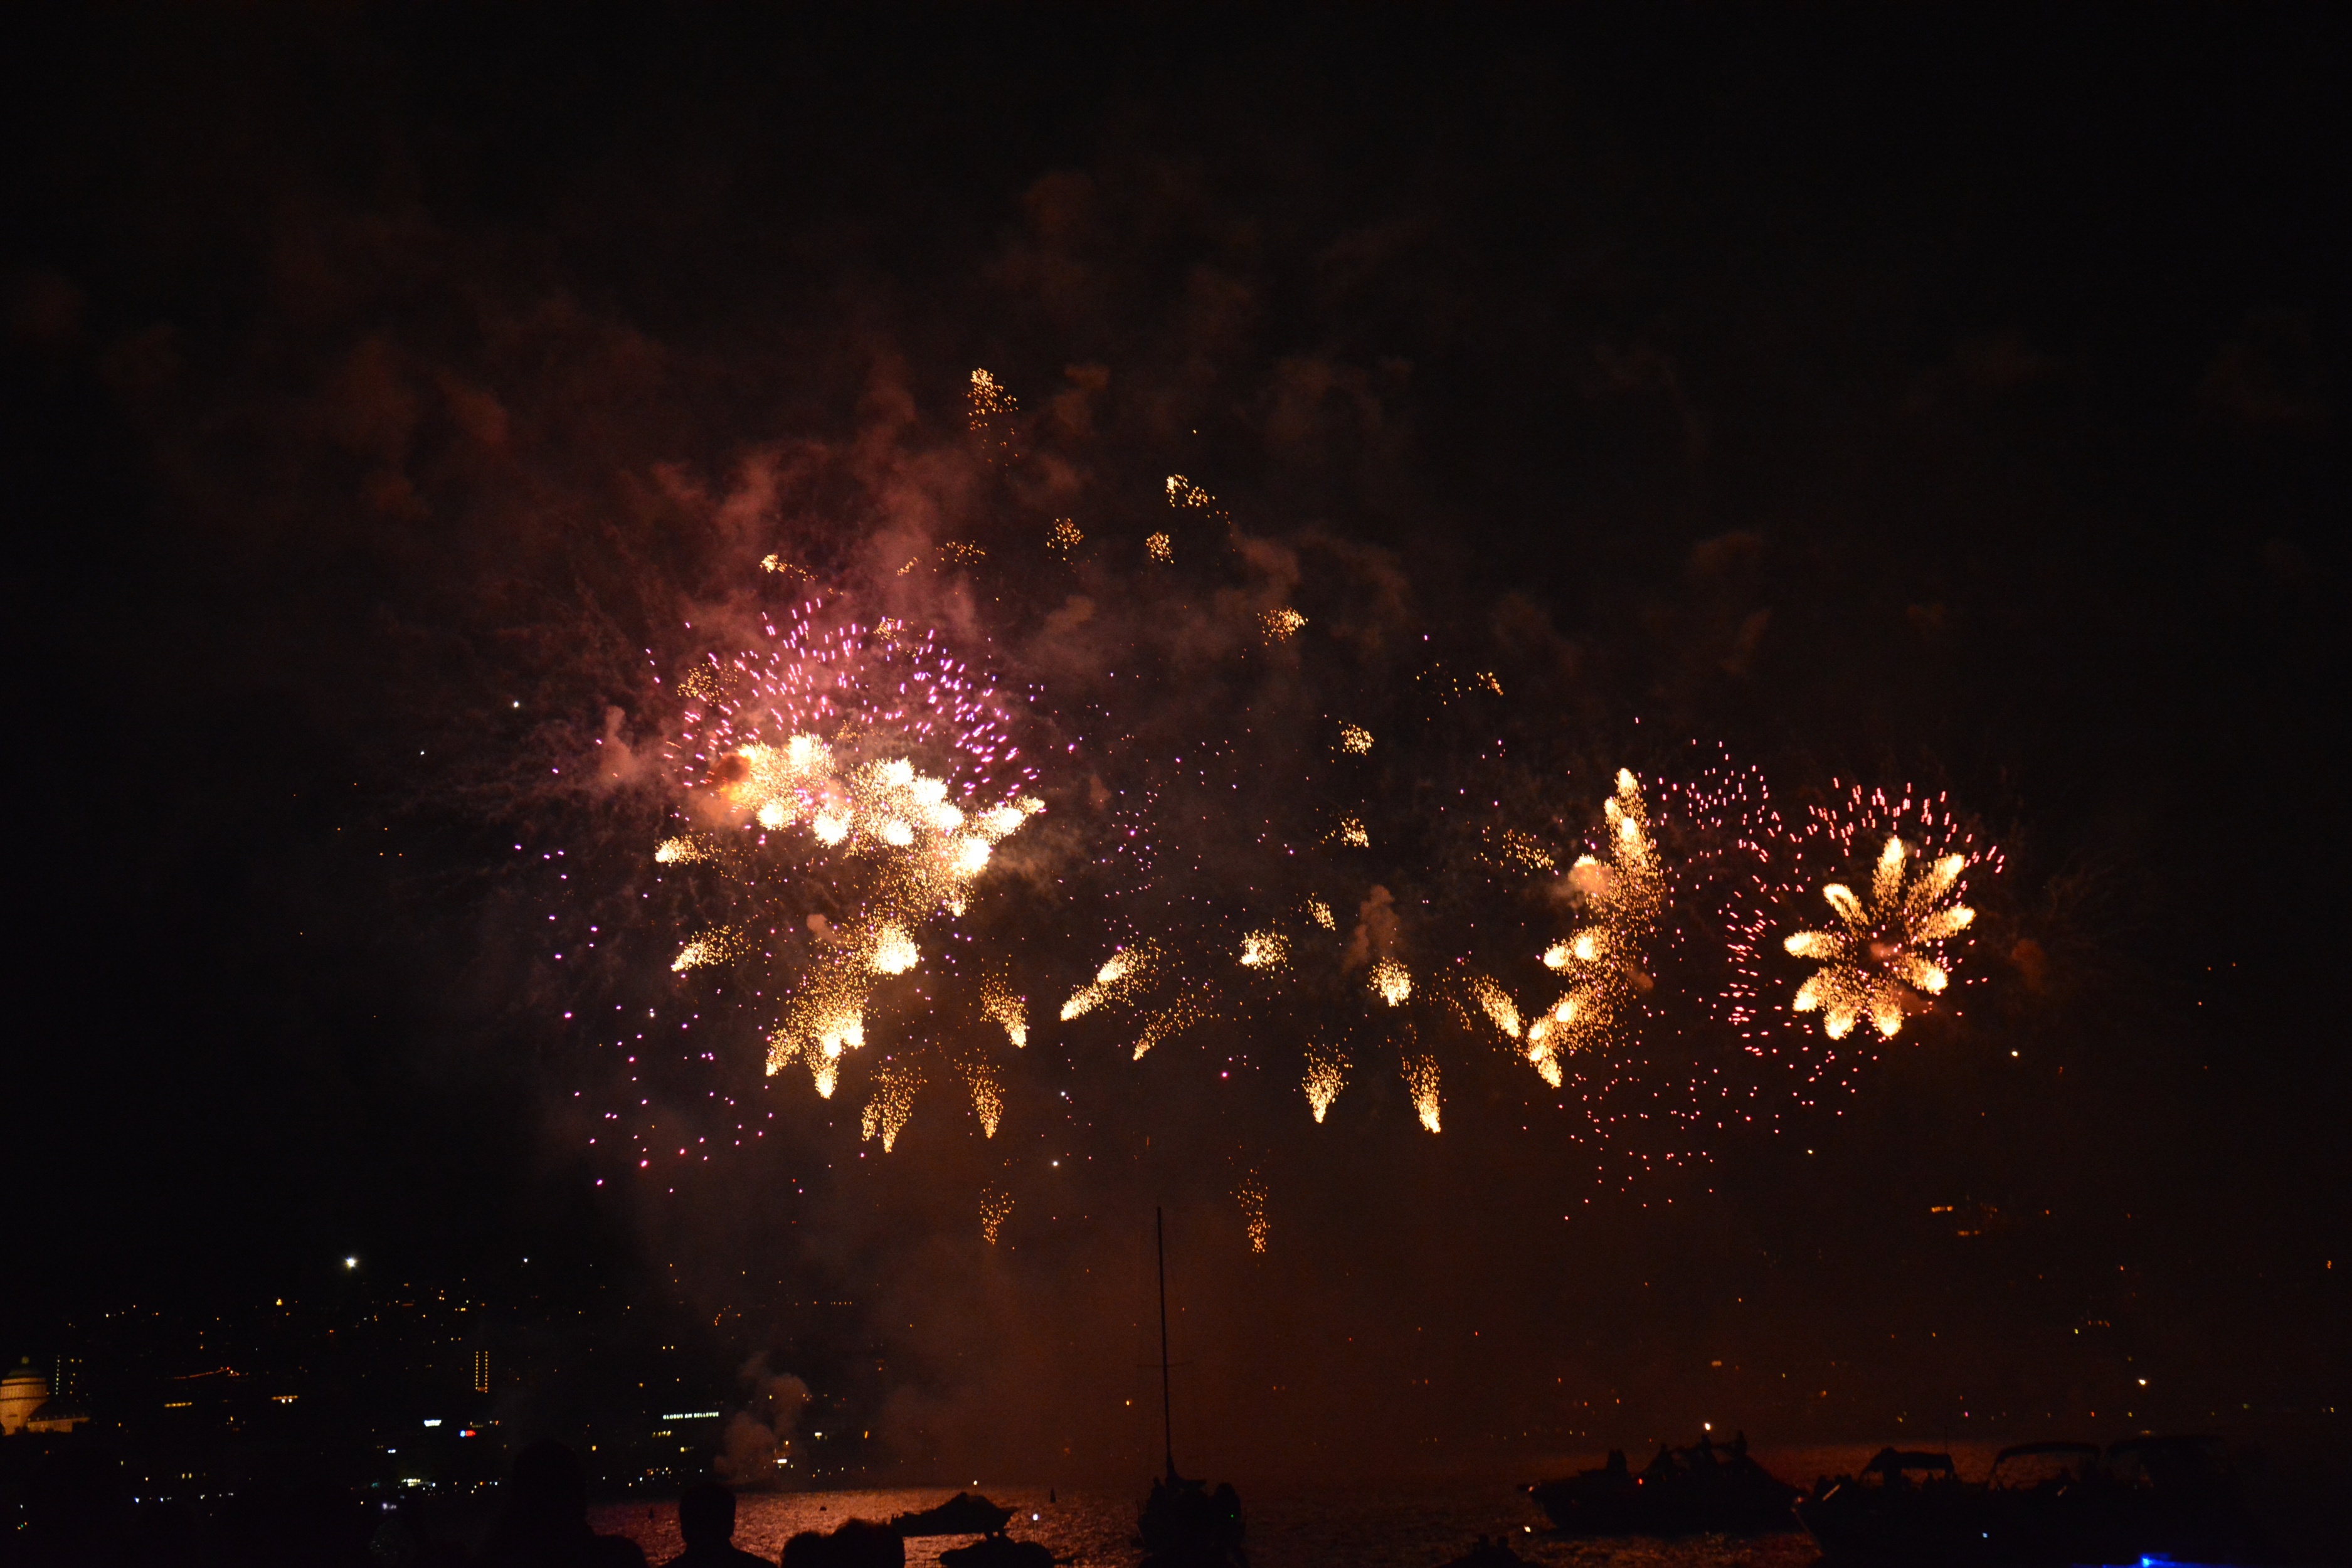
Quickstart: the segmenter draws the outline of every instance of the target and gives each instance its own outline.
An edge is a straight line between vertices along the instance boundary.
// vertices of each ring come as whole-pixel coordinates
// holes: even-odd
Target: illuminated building
[[[14,1436],[23,1431],[42,1434],[68,1432],[91,1419],[87,1412],[68,1397],[64,1389],[53,1397],[48,1381],[26,1357],[0,1382],[0,1435]]]

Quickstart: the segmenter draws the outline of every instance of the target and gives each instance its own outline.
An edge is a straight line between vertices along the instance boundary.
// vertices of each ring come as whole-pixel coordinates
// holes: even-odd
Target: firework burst
[[[787,625],[765,621],[753,646],[694,660],[672,684],[684,704],[665,756],[677,827],[652,854],[656,868],[707,877],[736,917],[700,931],[677,952],[673,972],[718,971],[773,1010],[765,1030],[767,1072],[804,1062],[819,1094],[829,1099],[840,1082],[844,1056],[864,1048],[877,987],[907,980],[926,965],[927,929],[964,915],[999,847],[1042,809],[1010,736],[1013,711],[990,682],[945,653],[934,637],[897,623],[824,625],[820,602],[808,601]],[[920,1075],[907,1067],[868,1108],[864,1121],[888,1147],[904,1123]],[[1019,1041],[1020,1012],[987,997],[982,1003]]]
[[[1791,1005],[1796,1012],[1822,1012],[1825,1036],[1837,1040],[1850,1032],[1858,1016],[1867,1016],[1883,1038],[1897,1035],[1906,1013],[1947,990],[1949,975],[1938,961],[1942,943],[1971,924],[1975,910],[1956,900],[1955,889],[1968,860],[1961,853],[1939,857],[1906,882],[1906,847],[1899,837],[1888,837],[1874,872],[1866,902],[1843,884],[1829,883],[1822,891],[1844,930],[1798,931],[1783,941],[1788,953],[1822,965],[1799,986]]]
[[[1616,773],[1597,821],[1551,783],[1589,738],[1562,742],[1538,767],[1475,650],[1453,662],[1372,662],[1349,642],[1362,616],[1331,582],[1244,573],[1255,547],[1213,497],[1181,475],[1166,487],[1171,513],[1137,552],[1135,530],[1088,541],[1069,518],[895,551],[877,574],[924,568],[959,589],[1057,558],[1055,594],[1076,578],[1086,605],[1127,597],[1140,607],[1089,622],[1091,664],[1015,706],[934,634],[895,621],[829,619],[819,600],[677,668],[656,664],[668,700],[661,742],[667,819],[646,818],[630,848],[640,887],[660,889],[658,946],[635,983],[669,986],[684,1062],[806,1069],[819,1095],[858,1106],[860,1136],[893,1152],[929,1080],[967,1093],[974,1152],[1022,1113],[1018,1136],[990,1147],[983,1236],[995,1242],[1024,1159],[1099,1159],[1078,1142],[1089,1117],[1160,1116],[1180,1064],[1205,1063],[1227,1115],[1254,1081],[1276,1090],[1260,1103],[1294,1118],[1296,1085],[1319,1125],[1354,1071],[1393,1110],[1397,1071],[1419,1126],[1441,1126],[1450,1082],[1455,1140],[1538,1136],[1653,1163],[1706,1152],[1704,1140],[1736,1122],[1769,1122],[1867,1058],[1867,1019],[1880,1037],[1923,1011],[1949,1010],[1966,974],[1971,875],[1998,858],[1955,829],[1942,803],[1860,791],[1783,824],[1752,769]],[[975,374],[969,431],[992,466],[1020,462],[1011,394]],[[1054,735],[1056,816],[1042,827],[1039,781],[1014,747]],[[1028,1146],[1037,1073],[1056,1076],[1058,1145]],[[1234,1194],[1256,1248],[1265,1245],[1265,1184],[1254,1169]],[[734,1008],[743,1027],[716,1042],[692,1005]],[[919,582],[882,584],[899,606],[925,591]],[[1052,900],[1051,919],[1016,901],[1026,889]],[[1432,623],[1448,661],[1466,638]],[[793,592],[772,556],[762,591]],[[630,1035],[604,1040],[649,1049],[631,1009]]]
[[[1935,1009],[1968,981],[1960,972],[1977,915],[1962,897],[1971,873],[1998,874],[2002,856],[1954,819],[1945,798],[1864,790],[1857,784],[1829,804],[1814,805],[1772,843],[1758,871],[1732,890],[1727,914],[1729,979],[1722,988],[1718,1008],[1727,1022],[1762,1049],[1794,1048],[1805,1036],[1828,1043],[1810,1076],[1826,1082],[1834,1068],[1850,1069],[1862,1058],[1834,1049],[1865,1019],[1881,1039],[1894,1038],[1909,1016]],[[1825,929],[1811,913],[1825,903],[1837,923]]]
[[[1652,982],[1643,966],[1644,947],[1656,928],[1665,905],[1665,885],[1639,783],[1629,770],[1619,770],[1615,794],[1604,803],[1607,861],[1589,853],[1576,860],[1567,879],[1592,919],[1543,953],[1544,964],[1567,978],[1568,989],[1526,1032],[1527,1058],[1549,1085],[1559,1085],[1559,1058],[1611,1041],[1633,997],[1649,989]]]

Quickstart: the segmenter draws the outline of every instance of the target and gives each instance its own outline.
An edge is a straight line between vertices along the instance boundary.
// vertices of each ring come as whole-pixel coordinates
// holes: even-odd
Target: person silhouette
[[[499,1514],[477,1560],[482,1568],[646,1568],[643,1551],[626,1537],[595,1535],[586,1521],[586,1479],[577,1457],[562,1444],[547,1439],[529,1447],[517,1456]]]
[[[678,1528],[686,1549],[665,1568],[768,1568],[762,1560],[732,1546],[737,1508],[736,1497],[727,1487],[716,1482],[699,1482],[683,1489],[677,1503]]]

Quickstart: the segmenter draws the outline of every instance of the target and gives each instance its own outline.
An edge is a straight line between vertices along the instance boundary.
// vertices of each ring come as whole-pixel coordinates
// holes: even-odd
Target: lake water
[[[1479,1534],[1507,1535],[1514,1550],[1529,1562],[1565,1568],[1802,1568],[1819,1557],[1810,1539],[1801,1533],[1755,1538],[1701,1537],[1672,1542],[1641,1539],[1569,1541],[1549,1536],[1540,1510],[1507,1483],[1381,1489],[1251,1489],[1244,1497],[1252,1568],[1435,1568],[1467,1551]],[[1044,1542],[1055,1553],[1093,1568],[1133,1568],[1142,1554],[1130,1544],[1143,1486],[1133,1496],[1064,1491],[1048,1502],[1046,1488],[991,1485],[982,1489],[994,1502],[1018,1510],[1010,1534]],[[790,1535],[804,1530],[827,1530],[850,1518],[879,1519],[939,1504],[953,1488],[743,1495],[739,1501],[736,1545],[774,1563]],[[593,1510],[599,1531],[631,1535],[656,1565],[682,1551],[672,1503],[612,1505]],[[909,1539],[908,1564],[934,1564],[940,1551],[965,1543],[970,1536]]]

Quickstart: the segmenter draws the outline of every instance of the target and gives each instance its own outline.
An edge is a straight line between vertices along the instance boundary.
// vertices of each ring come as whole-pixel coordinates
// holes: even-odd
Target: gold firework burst
[[[1798,1012],[1822,1011],[1825,1034],[1832,1039],[1844,1038],[1859,1017],[1867,1016],[1883,1038],[1897,1035],[1906,1013],[1924,1005],[1919,997],[1939,995],[1948,984],[1938,945],[1973,922],[1974,910],[1955,898],[1967,857],[1955,853],[1932,861],[1906,883],[1909,852],[1899,837],[1890,836],[1874,868],[1867,904],[1843,884],[1828,884],[1822,892],[1843,924],[1843,931],[1800,931],[1785,939],[1784,947],[1793,956],[1816,961],[1822,966],[1801,984],[1791,1005]]]

